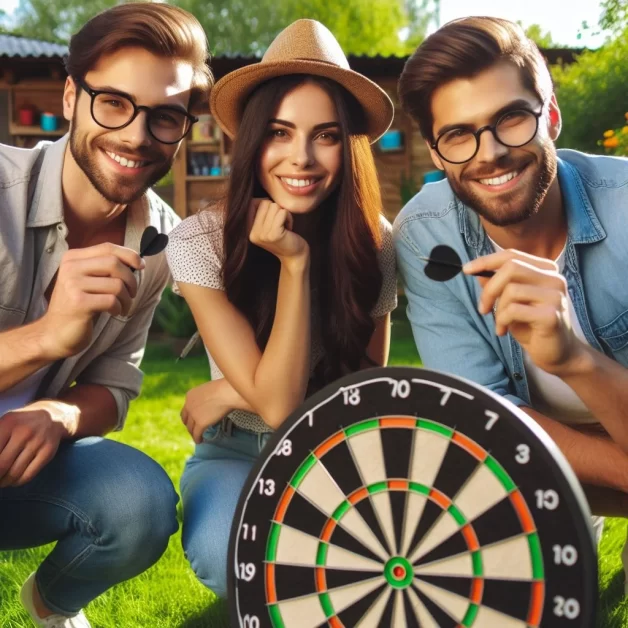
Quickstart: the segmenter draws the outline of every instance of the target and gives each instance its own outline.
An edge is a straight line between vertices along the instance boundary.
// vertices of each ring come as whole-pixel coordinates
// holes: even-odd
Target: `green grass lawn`
[[[210,592],[197,582],[183,555],[180,532],[172,537],[166,553],[157,564],[139,577],[116,587],[87,607],[87,614],[94,628],[216,628],[228,626],[226,605],[218,601]],[[169,474],[177,488],[185,459],[193,450],[192,441],[178,418],[186,390],[206,380],[208,373],[207,361],[202,357],[191,357],[176,365],[170,351],[163,347],[150,346],[143,365],[146,375],[141,398],[133,403],[124,431],[111,437],[142,450],[159,462]],[[608,520],[600,550],[600,581],[599,628],[621,628],[628,625],[628,603],[623,598],[623,577],[620,555],[626,535],[626,520]],[[31,624],[17,600],[19,588],[26,578],[37,566],[49,549],[45,547],[32,550],[0,553],[0,628],[30,628]],[[390,364],[420,364],[408,325],[399,307],[393,330],[393,342]]]

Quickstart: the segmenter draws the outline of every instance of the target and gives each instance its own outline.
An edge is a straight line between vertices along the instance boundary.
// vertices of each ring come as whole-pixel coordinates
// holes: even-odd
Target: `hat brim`
[[[376,142],[390,127],[394,114],[394,107],[387,93],[375,83],[357,72],[324,62],[305,60],[292,60],[279,62],[255,63],[230,73],[217,82],[211,91],[210,100],[210,110],[222,130],[231,138],[235,137],[247,98],[254,89],[265,81],[281,76],[295,74],[302,74],[320,76],[333,80],[341,85],[354,96],[363,108],[366,116],[368,137],[371,143]]]

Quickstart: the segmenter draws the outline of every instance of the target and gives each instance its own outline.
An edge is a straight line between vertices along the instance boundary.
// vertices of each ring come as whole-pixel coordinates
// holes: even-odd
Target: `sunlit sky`
[[[443,24],[449,20],[468,15],[488,15],[502,17],[516,21],[520,20],[526,25],[538,23],[544,31],[550,31],[555,42],[568,47],[578,47],[582,46],[595,47],[602,43],[602,35],[593,36],[592,32],[597,30],[597,24],[600,13],[599,0],[521,0],[517,2],[509,2],[505,0],[440,0],[440,23]],[[0,0],[0,8],[11,15],[19,3],[19,0]],[[582,39],[577,38],[583,21],[587,21],[593,29],[583,32]]]

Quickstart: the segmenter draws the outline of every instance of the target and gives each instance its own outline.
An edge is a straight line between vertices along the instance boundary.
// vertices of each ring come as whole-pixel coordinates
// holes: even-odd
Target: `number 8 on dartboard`
[[[326,387],[301,406],[268,441],[242,492],[232,528],[229,556],[229,592],[233,626],[303,628],[330,627],[511,628],[591,628],[594,624],[597,583],[596,556],[588,508],[578,481],[555,445],[530,417],[495,395],[464,380],[428,370],[392,367],[361,371]]]

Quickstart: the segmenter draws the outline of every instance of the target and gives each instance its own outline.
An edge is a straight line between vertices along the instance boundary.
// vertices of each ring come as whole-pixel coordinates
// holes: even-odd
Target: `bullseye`
[[[396,589],[405,589],[412,583],[413,577],[412,567],[408,560],[402,557],[397,556],[390,559],[386,564],[384,570],[384,575],[389,585]]]

